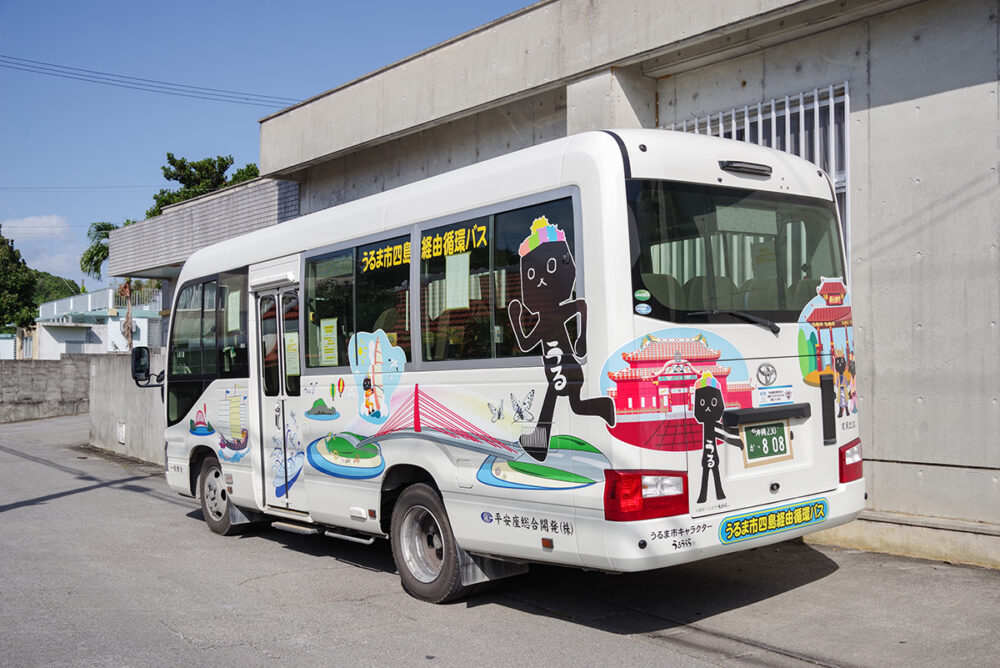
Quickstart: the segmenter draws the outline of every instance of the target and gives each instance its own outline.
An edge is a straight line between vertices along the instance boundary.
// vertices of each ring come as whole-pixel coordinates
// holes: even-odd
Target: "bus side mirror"
[[[149,348],[142,346],[133,348],[131,356],[131,371],[132,377],[136,384],[149,382],[150,373],[150,361]]]

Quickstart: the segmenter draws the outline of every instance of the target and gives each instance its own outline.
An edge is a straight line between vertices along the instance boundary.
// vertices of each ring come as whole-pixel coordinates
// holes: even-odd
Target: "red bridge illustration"
[[[412,437],[417,433],[423,438],[508,459],[515,459],[523,453],[518,443],[495,438],[420,390],[417,383],[410,395],[393,411],[391,416],[375,435],[366,438],[360,443],[369,443],[395,438]]]

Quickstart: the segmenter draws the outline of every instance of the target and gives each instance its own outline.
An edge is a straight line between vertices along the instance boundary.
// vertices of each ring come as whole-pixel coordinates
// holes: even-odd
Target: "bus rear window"
[[[675,322],[705,322],[704,311],[735,310],[751,313],[778,322],[795,322],[807,301],[814,297],[821,278],[845,276],[835,206],[823,200],[749,190],[649,180],[627,181],[633,292],[636,303],[648,303],[650,316]]]

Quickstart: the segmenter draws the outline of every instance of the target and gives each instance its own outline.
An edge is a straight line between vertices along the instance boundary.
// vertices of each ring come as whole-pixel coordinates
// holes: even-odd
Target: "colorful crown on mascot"
[[[717,380],[710,372],[703,372],[702,375],[695,385],[696,389],[708,387],[720,388],[719,382]]]
[[[561,241],[565,242],[565,233],[554,224],[550,224],[546,216],[540,216],[533,221],[530,234],[521,244],[519,248],[519,256],[523,257],[543,243]]]

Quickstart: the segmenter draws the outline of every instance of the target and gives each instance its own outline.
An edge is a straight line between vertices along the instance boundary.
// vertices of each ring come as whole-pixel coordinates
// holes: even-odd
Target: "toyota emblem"
[[[777,372],[775,368],[772,364],[766,362],[759,365],[756,372],[756,376],[759,383],[764,386],[770,386],[774,384],[777,378]]]

